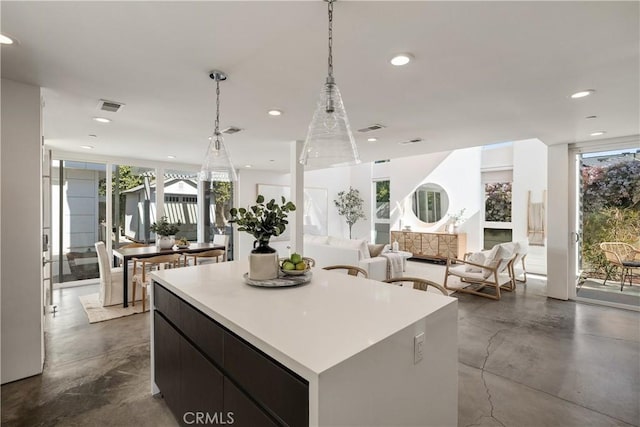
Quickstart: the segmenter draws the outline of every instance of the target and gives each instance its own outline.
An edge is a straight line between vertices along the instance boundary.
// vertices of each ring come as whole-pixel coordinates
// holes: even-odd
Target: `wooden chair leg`
[[[145,312],[146,296],[146,286],[142,286],[142,310],[143,314]]]
[[[135,307],[136,296],[136,292],[137,282],[136,280],[132,280],[132,306]]]

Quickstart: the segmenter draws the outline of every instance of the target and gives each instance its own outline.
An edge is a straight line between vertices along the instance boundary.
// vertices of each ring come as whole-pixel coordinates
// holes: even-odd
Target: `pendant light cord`
[[[220,103],[220,86],[219,84],[220,80],[219,76],[216,76],[216,110],[215,127],[214,131],[215,145],[215,149],[218,150],[220,149],[220,145],[219,136],[220,135],[219,128]]]
[[[332,33],[333,13],[333,0],[328,0],[328,24],[329,22],[328,31],[328,75],[331,79],[333,76],[333,70],[332,51],[333,37]]]

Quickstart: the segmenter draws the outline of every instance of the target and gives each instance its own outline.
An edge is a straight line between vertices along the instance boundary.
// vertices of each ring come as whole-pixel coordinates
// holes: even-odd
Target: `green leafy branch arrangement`
[[[177,234],[179,230],[179,226],[183,225],[179,220],[175,223],[169,223],[167,216],[162,216],[160,220],[156,223],[155,221],[150,227],[150,230],[155,233],[161,236],[169,236]]]
[[[296,205],[282,197],[280,206],[273,198],[265,204],[265,199],[263,195],[257,195],[256,204],[247,209],[243,208],[232,208],[230,211],[232,218],[230,222],[234,222],[238,224],[238,231],[244,231],[250,234],[257,240],[261,242],[268,242],[271,237],[280,235],[284,232],[288,223],[287,214],[291,211],[296,211]]]

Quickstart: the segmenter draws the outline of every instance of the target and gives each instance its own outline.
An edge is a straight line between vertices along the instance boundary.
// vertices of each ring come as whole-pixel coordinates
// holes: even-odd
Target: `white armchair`
[[[96,242],[95,246],[98,259],[100,278],[99,300],[102,306],[109,306],[123,303],[123,267],[111,268],[109,257],[104,242]],[[128,295],[132,295],[131,281],[128,285]]]
[[[447,260],[444,285],[446,289],[480,296],[497,300],[501,298],[500,290],[515,291],[515,281],[513,277],[513,263],[517,256],[515,250],[516,246],[512,243],[505,243],[494,246],[492,250],[466,254],[464,260],[456,260],[460,265],[451,266],[451,258]],[[454,285],[449,280],[451,276],[457,277],[460,281]],[[494,293],[481,292],[486,287],[494,288]]]

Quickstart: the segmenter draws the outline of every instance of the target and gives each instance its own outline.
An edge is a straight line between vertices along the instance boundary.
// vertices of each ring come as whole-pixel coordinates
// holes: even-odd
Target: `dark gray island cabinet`
[[[248,270],[248,262],[234,261],[152,272],[151,373],[151,392],[162,395],[180,425],[286,426],[456,426],[458,406],[457,343],[457,300],[450,297],[313,268],[311,282],[302,285],[280,288],[252,287],[244,282],[243,276]]]
[[[292,426],[308,426],[309,391],[306,381],[202,313],[194,307],[155,282],[154,287],[154,336],[155,382],[167,404],[180,424],[185,425],[200,424],[246,426],[250,427],[287,425]]]

